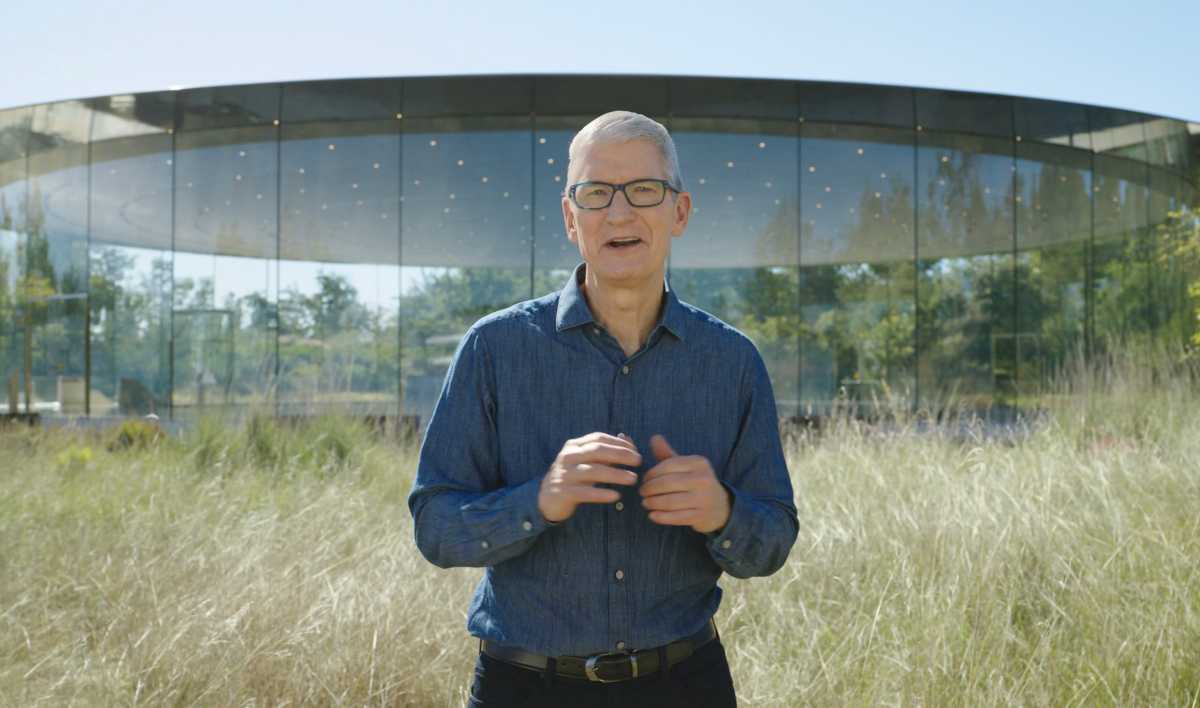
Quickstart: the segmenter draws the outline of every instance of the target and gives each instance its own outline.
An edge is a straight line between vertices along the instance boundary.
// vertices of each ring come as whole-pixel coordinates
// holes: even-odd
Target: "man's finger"
[[[572,501],[580,503],[613,503],[621,499],[621,494],[616,490],[600,488],[584,485],[565,485],[562,489],[565,496]]]
[[[660,462],[645,473],[642,479],[643,484],[663,476],[689,472],[693,467],[694,461],[687,456],[677,456]]]
[[[650,441],[652,451],[658,461],[662,461],[677,455],[675,451],[662,435],[657,434],[652,436]]]
[[[642,458],[639,453],[617,438],[612,438],[620,444],[597,441],[590,441],[563,455],[560,459],[565,464],[572,465],[597,463],[627,465],[635,466],[641,464]]]
[[[699,499],[693,492],[683,491],[657,495],[643,499],[644,508],[655,511],[674,511],[698,508]]]
[[[653,511],[648,515],[651,521],[662,525],[691,526],[699,520],[699,515],[697,511],[693,509],[688,510],[670,511]]]
[[[672,493],[695,490],[698,482],[696,476],[685,471],[680,471],[670,474],[660,474],[651,480],[648,475],[639,488],[639,494],[644,497],[648,497]]]
[[[591,442],[596,442],[625,447],[636,452],[636,446],[632,443],[632,439],[623,433],[616,436],[601,432],[593,432],[575,440],[576,443],[585,444]]]
[[[564,483],[577,485],[582,484],[609,483],[630,486],[636,484],[638,480],[637,474],[631,471],[603,465],[593,464],[581,464],[567,470],[563,477]]]

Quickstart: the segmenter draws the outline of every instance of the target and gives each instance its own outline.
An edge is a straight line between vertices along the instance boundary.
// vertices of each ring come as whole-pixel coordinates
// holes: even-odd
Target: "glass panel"
[[[1015,307],[1013,287],[1013,171],[1012,142],[927,131],[918,135],[917,163],[918,225],[918,374],[921,406],[934,410],[947,405],[974,411],[1011,404],[1015,386]]]
[[[88,211],[88,156],[87,137],[90,126],[90,111],[80,102],[68,102],[35,107],[32,117],[29,165],[29,189],[24,294],[31,353],[27,363],[32,369],[34,405],[46,413],[83,414],[86,408],[87,386],[85,366],[87,341],[86,318]]]
[[[28,222],[29,246],[27,257],[28,275],[41,279],[41,286],[47,289],[45,293],[80,293],[86,290],[87,195],[88,185],[87,168],[88,158],[87,135],[90,124],[90,113],[82,104],[71,102],[36,107],[33,114],[29,166],[30,185]]]
[[[86,412],[85,332],[86,328],[86,293],[59,294],[32,290],[22,300],[23,324],[29,346],[24,365],[31,380],[33,411],[45,415],[80,415]]]
[[[174,127],[176,91],[102,97],[87,102],[93,110],[89,257],[91,410],[93,414],[143,415],[149,413],[168,414],[171,396],[172,222],[173,148],[170,133]]]
[[[1194,216],[1189,210],[1189,186],[1184,179],[1172,172],[1160,168],[1150,167],[1149,226],[1154,243],[1150,271],[1154,274],[1150,281],[1150,295],[1152,302],[1157,303],[1155,313],[1162,338],[1171,345],[1180,346],[1188,344],[1195,329],[1195,314],[1188,291],[1196,258],[1193,252],[1197,248]]]
[[[1169,253],[1173,255],[1182,252],[1186,255],[1179,259],[1178,270],[1185,296],[1184,311],[1176,314],[1176,324],[1168,332],[1177,332],[1179,337],[1187,341],[1191,347],[1200,346],[1200,189],[1186,182],[1182,186],[1184,206],[1181,216],[1173,226]]]
[[[581,260],[578,247],[567,239],[562,215],[561,198],[567,186],[568,152],[570,141],[579,130],[595,116],[538,118],[534,132],[534,190],[535,222],[533,289],[535,294],[540,295],[559,290],[564,286],[573,269]]]
[[[173,405],[176,415],[188,416],[213,406],[236,408],[269,404],[276,383],[276,305],[277,245],[276,197],[278,151],[277,128],[266,127],[184,133],[177,136],[175,192],[175,213]]]
[[[402,412],[427,422],[455,347],[469,326],[482,316],[531,296],[531,162],[533,151],[528,119],[406,119],[401,140],[402,258],[400,304],[402,333]]]
[[[693,194],[693,211],[687,232],[671,246],[670,282],[681,299],[711,313],[747,334],[756,344],[769,370],[781,416],[799,414],[798,348],[801,323],[795,306],[798,300],[798,141],[795,121],[782,122],[680,119],[671,122],[686,188]]]
[[[180,119],[180,128],[185,131],[252,126],[268,126],[276,123],[279,118],[280,86],[273,84],[213,87],[184,90],[179,93]]]
[[[1168,168],[1178,172],[1184,172],[1187,167],[1187,125],[1179,121],[1162,118],[1147,118],[1144,124],[1147,143],[1148,159],[1152,164]]]
[[[1193,123],[1189,122],[1187,125],[1188,134],[1187,165],[1186,172],[1189,176],[1191,182],[1195,187],[1200,188],[1200,123]]]
[[[170,339],[172,278],[171,211],[173,168],[171,136],[162,132],[94,143],[91,170],[90,312],[91,412],[97,414],[143,415],[149,413],[167,415],[170,399]]]
[[[844,122],[875,125],[885,125],[912,129],[915,124],[915,109],[913,91],[909,88],[855,84],[802,83],[798,86],[801,114],[806,122]]]
[[[1091,145],[1091,138],[1086,107],[1082,105],[1037,99],[1023,98],[1014,98],[1014,103],[1016,135],[1023,141],[1039,141],[1080,148],[1089,149]]]
[[[1093,258],[1094,316],[1095,321],[1093,329],[1096,343],[1101,347],[1119,345],[1133,338],[1148,334],[1154,308],[1150,296],[1150,283],[1152,276],[1148,251],[1153,243],[1148,229],[1149,206],[1148,169],[1145,164],[1123,158],[1095,155],[1094,182],[1095,221]]]
[[[742,79],[738,80],[699,78],[672,78],[670,82],[671,115],[681,117],[741,117],[789,121],[797,119],[796,84],[791,81]]]
[[[638,112],[648,116],[664,116],[668,114],[669,80],[662,77],[640,76],[540,76],[535,79],[534,90],[534,113],[539,116],[586,116],[590,119],[617,108]]]
[[[174,129],[176,97],[176,92],[167,91],[141,94],[122,94],[91,99],[87,102],[93,111],[92,142],[99,142],[110,139],[167,133]]]
[[[286,414],[309,414],[332,410],[393,417],[398,413],[399,367],[399,142],[396,120],[385,121],[285,126],[282,148],[282,212],[279,311],[280,410]]]
[[[528,116],[531,109],[533,79],[521,77],[486,76],[482,77],[437,77],[404,79],[404,104],[403,113],[405,117],[489,115],[513,115]]]
[[[1116,109],[1089,107],[1088,111],[1092,135],[1092,147],[1097,152],[1143,161],[1147,160],[1146,137],[1143,122],[1145,117],[1140,114]]]
[[[0,110],[0,391],[0,412],[15,412],[25,409],[26,385],[23,375],[24,327],[18,304],[23,282],[28,184],[27,179],[27,155],[31,109]]]
[[[917,123],[923,130],[948,131],[1004,137],[1013,137],[1013,99],[1009,97],[952,91],[915,89]]]
[[[1046,390],[1054,375],[1073,357],[1084,354],[1087,316],[1087,262],[1091,236],[1091,156],[1087,152],[1043,144],[1017,143],[1017,242],[1016,281],[1018,326],[1015,338],[1018,388],[1028,402]]]
[[[283,96],[282,119],[285,124],[293,124],[299,122],[324,121],[334,122],[368,120],[388,121],[396,119],[401,112],[401,93],[404,81],[397,79],[366,79],[352,80],[317,81],[287,84],[282,86]]]
[[[806,409],[825,414],[834,404],[864,410],[879,401],[907,407],[915,400],[914,184],[914,133],[896,129],[805,123],[802,144],[802,223],[800,308],[804,326],[801,341],[803,399]]]

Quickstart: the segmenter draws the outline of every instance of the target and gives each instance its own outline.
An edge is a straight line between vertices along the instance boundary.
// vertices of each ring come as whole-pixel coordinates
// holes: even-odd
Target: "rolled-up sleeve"
[[[413,516],[416,545],[425,558],[439,567],[491,566],[521,554],[531,548],[540,534],[553,525],[544,520],[537,506],[540,476],[517,486],[505,487],[499,473],[499,450],[495,417],[494,368],[481,331],[473,327],[460,343],[452,361],[420,449],[416,478],[407,502]]]
[[[791,482],[781,444],[774,396],[766,369],[758,352],[751,347],[749,360],[743,371],[740,400],[741,416],[739,433],[726,467],[719,475],[730,496],[732,504],[729,520],[719,532],[707,534],[707,547],[712,558],[726,573],[739,578],[770,575],[782,567],[798,535],[798,521]]]

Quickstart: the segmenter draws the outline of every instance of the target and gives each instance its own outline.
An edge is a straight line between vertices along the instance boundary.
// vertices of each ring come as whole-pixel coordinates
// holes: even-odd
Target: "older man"
[[[421,448],[416,481],[409,500],[418,548],[435,565],[487,567],[469,608],[467,629],[481,640],[470,700],[471,706],[734,706],[736,701],[725,653],[712,620],[722,597],[717,581],[723,571],[739,578],[772,574],[784,564],[798,527],[769,378],[755,346],[743,335],[713,316],[679,301],[664,279],[671,240],[683,235],[693,208],[683,186],[673,141],[662,125],[637,113],[615,111],[592,120],[573,139],[562,209],[568,237],[579,249],[582,261],[561,291],[493,313],[470,327],[456,353]]]

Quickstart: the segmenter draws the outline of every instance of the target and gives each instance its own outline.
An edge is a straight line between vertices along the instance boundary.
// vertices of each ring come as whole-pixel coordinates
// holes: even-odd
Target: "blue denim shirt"
[[[561,291],[486,316],[468,330],[457,350],[423,440],[415,483],[409,498],[418,549],[431,562],[442,567],[487,567],[468,610],[467,628],[471,635],[545,655],[579,655],[656,647],[698,631],[717,610],[722,594],[716,582],[723,571],[738,578],[769,575],[783,565],[799,531],[793,492],[781,446],[774,397],[765,367],[751,340],[713,316],[679,301],[668,287],[659,321],[642,349],[627,358],[615,339],[596,324],[580,289],[583,264]],[[597,431],[630,436],[644,458],[639,477],[656,464],[648,440],[661,433],[679,454],[703,454],[732,496],[731,517],[719,533],[703,534],[686,527],[651,523],[636,487],[612,486],[623,494],[621,504],[581,504],[571,518],[556,524],[545,521],[536,505],[540,483],[566,441]]]

